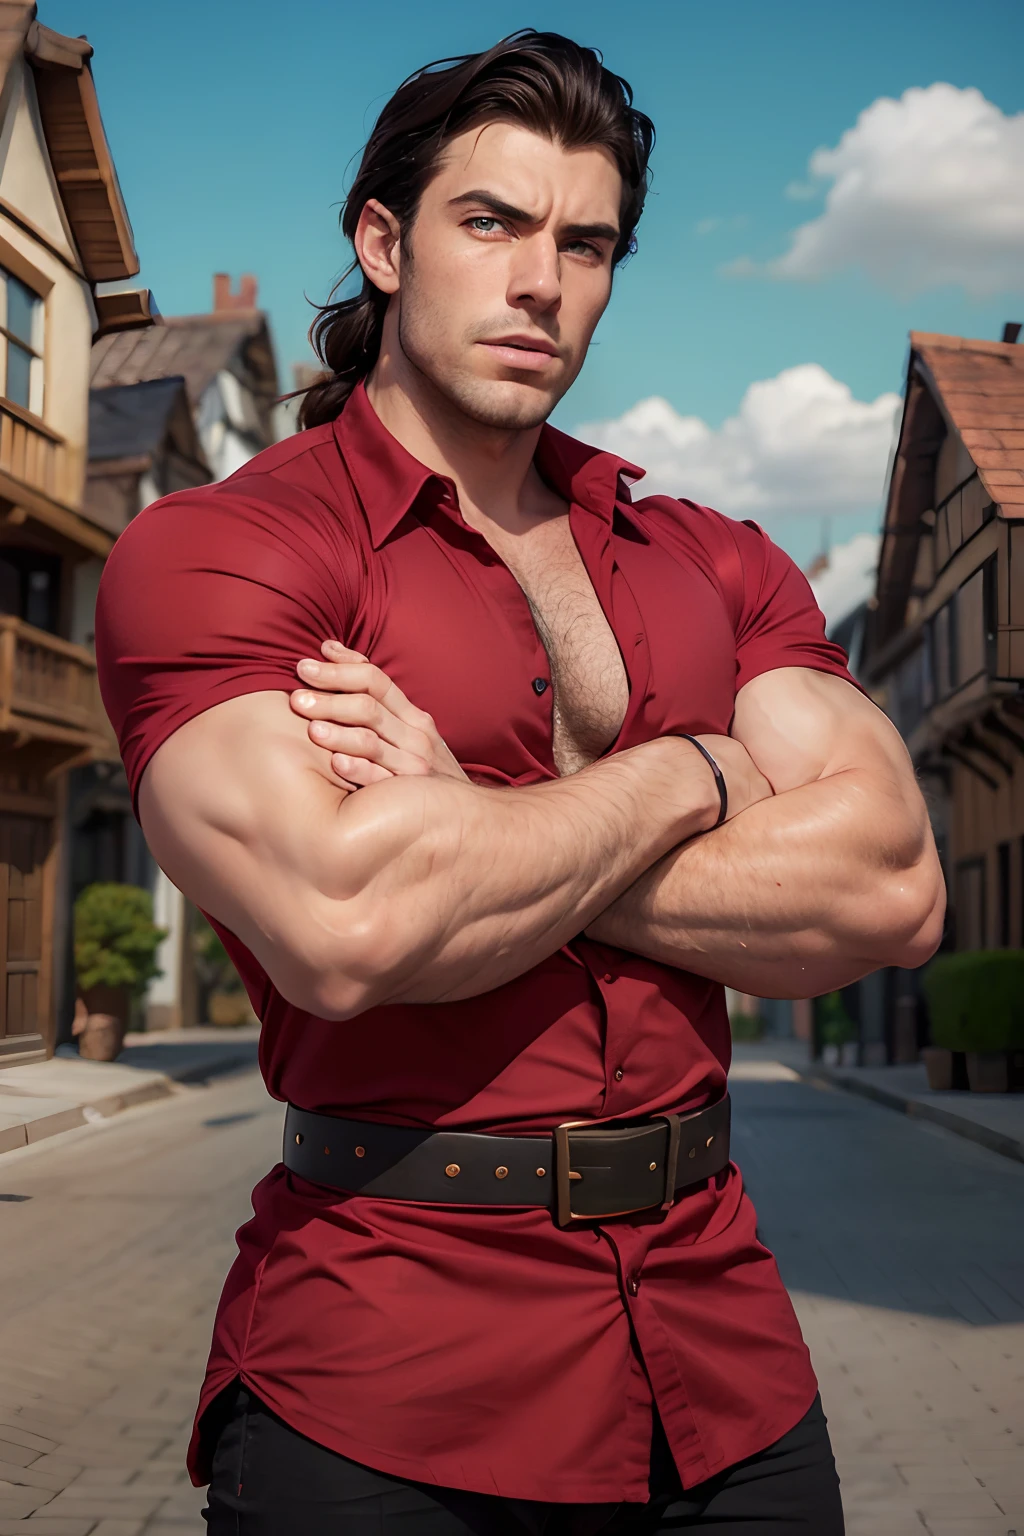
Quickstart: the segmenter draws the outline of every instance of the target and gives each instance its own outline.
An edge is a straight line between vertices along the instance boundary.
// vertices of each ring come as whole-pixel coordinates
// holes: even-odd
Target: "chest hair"
[[[497,550],[524,591],[549,661],[553,686],[553,755],[558,772],[564,777],[590,764],[614,742],[621,728],[628,702],[628,681],[621,654],[574,541],[567,515],[550,519],[515,539],[502,539]]]

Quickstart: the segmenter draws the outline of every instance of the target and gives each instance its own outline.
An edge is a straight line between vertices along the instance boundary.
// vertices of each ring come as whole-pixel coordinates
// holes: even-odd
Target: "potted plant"
[[[120,1052],[130,1020],[132,1002],[143,994],[149,981],[162,973],[156,963],[156,951],[168,932],[153,923],[152,897],[148,891],[135,886],[113,882],[98,882],[83,889],[74,906],[74,958],[78,993],[72,1033],[78,1038],[80,1054],[87,1059],[113,1061]]]
[[[846,1009],[840,991],[834,991],[816,999],[818,1034],[822,1047],[822,1056],[826,1063],[834,1065],[856,1065],[857,1029]]]
[[[761,1039],[763,1032],[763,1021],[759,1015],[747,1012],[737,1012],[729,1016],[730,1028],[733,1041],[755,1041]]]
[[[931,963],[923,979],[931,1020],[934,1066],[929,1064],[930,1086],[954,1086],[958,1057],[964,1064],[968,1085],[973,1091],[1007,1092],[1024,1086],[1024,950],[992,950],[942,954]]]
[[[248,996],[220,938],[203,914],[196,912],[191,941],[199,988],[199,1018],[222,1027],[233,1027],[254,1022],[256,1017]]]

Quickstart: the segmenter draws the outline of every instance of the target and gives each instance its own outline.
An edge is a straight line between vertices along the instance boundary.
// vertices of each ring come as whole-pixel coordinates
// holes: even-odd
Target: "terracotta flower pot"
[[[208,1022],[212,1025],[222,1027],[238,1027],[253,1021],[254,1015],[247,993],[242,989],[228,990],[216,989],[210,993],[207,1005]]]
[[[968,1052],[966,1057],[969,1086],[973,1092],[989,1092],[1006,1093],[1010,1091],[1010,1054],[1004,1050],[997,1052]]]
[[[131,997],[125,989],[99,986],[90,989],[77,999],[72,1032],[78,1040],[80,1057],[96,1061],[115,1061],[122,1050],[130,1019]]]
[[[949,1049],[937,1047],[925,1047],[921,1053],[926,1068],[928,1087],[933,1091],[951,1091],[954,1087],[954,1053]]]

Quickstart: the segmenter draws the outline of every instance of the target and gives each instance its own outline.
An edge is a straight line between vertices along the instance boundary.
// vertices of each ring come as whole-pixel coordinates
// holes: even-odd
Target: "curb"
[[[928,1121],[999,1154],[1024,1163],[1024,1143],[945,1108],[876,1084],[859,1080],[834,1069],[813,1063],[799,1066],[787,1063],[803,1080],[828,1084],[906,1114],[911,1117]]]
[[[255,1066],[251,1054],[238,1051],[227,1052],[209,1062],[196,1062],[173,1074],[161,1073],[156,1079],[149,1073],[150,1080],[116,1093],[97,1098],[85,1104],[66,1106],[57,1111],[26,1122],[0,1129],[0,1155],[32,1145],[64,1132],[113,1117],[124,1110],[170,1097],[178,1086],[191,1086]]]

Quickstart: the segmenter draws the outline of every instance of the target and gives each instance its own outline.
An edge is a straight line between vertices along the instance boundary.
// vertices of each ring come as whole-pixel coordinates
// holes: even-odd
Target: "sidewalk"
[[[733,1075],[742,1080],[776,1067],[808,1081],[823,1081],[921,1119],[925,1119],[1003,1155],[1024,1162],[1024,1094],[985,1094],[962,1091],[936,1092],[928,1088],[924,1063],[883,1067],[839,1067],[809,1060],[807,1041],[768,1037],[756,1042],[735,1043]]]
[[[179,1084],[194,1084],[257,1065],[259,1026],[234,1029],[202,1028],[146,1034],[129,1034],[122,1054],[114,1064],[82,1060],[70,1047],[60,1047],[54,1059],[0,1070],[0,1153],[20,1148],[65,1131],[112,1116],[127,1108],[171,1095]]]

